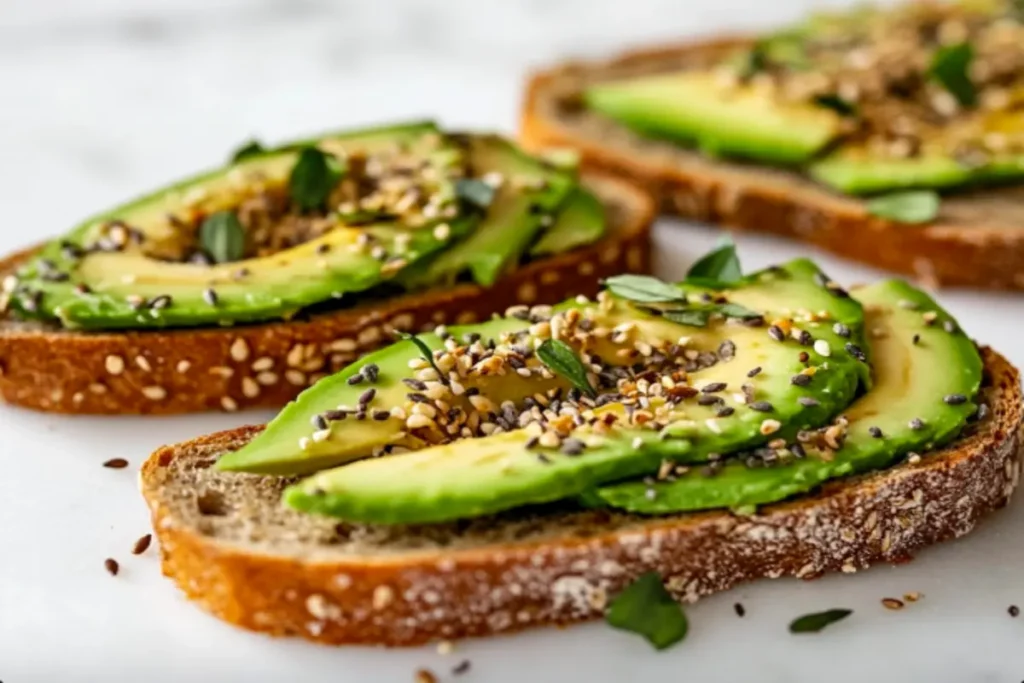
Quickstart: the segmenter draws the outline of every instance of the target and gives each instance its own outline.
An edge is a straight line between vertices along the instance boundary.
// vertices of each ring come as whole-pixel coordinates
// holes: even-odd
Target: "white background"
[[[0,682],[49,681],[411,681],[414,669],[428,666],[443,680],[463,656],[473,661],[466,682],[620,681],[849,681],[1010,682],[1024,679],[1024,620],[1007,617],[1007,605],[1024,601],[1024,505],[1013,505],[963,540],[924,552],[909,565],[806,583],[786,579],[751,585],[690,607],[691,636],[673,651],[656,655],[640,640],[597,624],[459,644],[456,654],[442,657],[432,650],[335,649],[265,638],[225,626],[187,603],[160,574],[155,549],[133,558],[129,548],[149,528],[146,510],[136,490],[134,469],[160,444],[269,417],[266,413],[151,419],[60,418],[0,407]],[[272,141],[357,123],[435,115],[448,124],[514,130],[521,76],[528,67],[571,55],[595,55],[639,42],[779,23],[821,3],[796,0],[656,0],[374,1],[293,0],[136,2],[128,0],[0,0],[0,251],[63,231],[88,213],[220,160],[240,141],[254,134]],[[941,298],[974,336],[999,348],[1018,364],[1024,363],[1024,297],[943,291]],[[676,277],[717,238],[709,229],[662,221],[656,233],[659,274]],[[817,636],[795,638],[786,632],[787,621],[801,613],[839,606],[855,608],[855,616]],[[749,268],[805,253],[796,243],[742,236],[741,255]],[[820,262],[837,278],[850,284],[879,274],[823,257]],[[886,611],[878,600],[916,590],[926,597],[901,612]],[[133,468],[115,472],[99,465],[115,455],[130,459]],[[108,555],[120,559],[123,572],[113,579],[102,569]],[[741,621],[733,614],[734,601],[743,601],[749,615]]]

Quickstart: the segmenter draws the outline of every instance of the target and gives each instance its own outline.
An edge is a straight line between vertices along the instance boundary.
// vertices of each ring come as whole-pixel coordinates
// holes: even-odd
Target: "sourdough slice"
[[[360,355],[392,342],[389,330],[425,330],[442,323],[468,323],[482,320],[515,304],[556,303],[577,294],[596,295],[601,278],[624,272],[647,273],[650,267],[650,226],[655,216],[655,204],[643,190],[607,175],[593,174],[582,179],[605,203],[609,224],[608,234],[597,243],[527,263],[488,288],[468,284],[405,295],[296,320],[221,328],[131,332],[76,332],[49,325],[0,318],[0,396],[11,404],[61,413],[161,414],[254,407],[280,407],[325,374],[338,371]],[[18,266],[31,252],[23,252],[0,263],[0,276]]]
[[[1022,418],[1020,379],[1017,370],[995,352],[982,349],[986,373],[982,399],[990,408],[988,417],[972,426],[951,446],[881,472],[835,482],[814,494],[764,508],[749,518],[718,511],[651,518],[601,510],[581,511],[551,506],[451,524],[415,526],[352,525],[292,511],[281,504],[279,495],[289,479],[221,472],[211,466],[220,454],[242,446],[259,432],[259,427],[242,428],[159,449],[142,467],[141,484],[161,547],[164,572],[192,599],[214,615],[239,626],[276,635],[294,635],[330,644],[363,643],[410,645],[436,639],[494,634],[536,625],[564,623],[601,616],[607,599],[644,571],[659,571],[676,598],[689,601],[755,578],[790,575],[808,579],[829,571],[855,572],[877,562],[898,562],[926,545],[968,533],[982,517],[1007,503],[1019,480]]]
[[[1024,289],[1024,185],[957,193],[943,200],[940,213],[932,225],[904,225],[869,215],[863,200],[838,194],[798,173],[749,164],[712,159],[679,146],[638,136],[627,128],[582,106],[581,92],[587,85],[599,81],[711,64],[740,46],[750,44],[750,38],[724,38],[691,44],[629,53],[605,62],[568,64],[533,76],[529,82],[521,118],[521,142],[530,150],[567,146],[579,150],[586,168],[610,171],[644,185],[657,195],[664,211],[687,218],[799,238],[838,255],[915,277],[929,285],[960,285],[1001,289]]]

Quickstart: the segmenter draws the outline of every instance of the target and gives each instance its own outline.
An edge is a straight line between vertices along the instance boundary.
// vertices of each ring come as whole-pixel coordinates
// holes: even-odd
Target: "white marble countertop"
[[[149,525],[131,470],[107,471],[99,463],[118,455],[137,466],[153,447],[269,416],[265,413],[149,419],[60,418],[0,407],[0,682],[113,680],[330,681],[411,681],[414,669],[427,666],[448,682],[450,668],[465,656],[473,662],[467,682],[558,681],[849,681],[1010,682],[1024,678],[1024,620],[1007,617],[1007,605],[1024,601],[1024,506],[1016,503],[964,539],[924,552],[911,564],[807,583],[786,579],[750,585],[689,607],[692,633],[684,645],[656,655],[643,642],[597,624],[459,644],[456,654],[442,657],[429,648],[395,651],[360,648],[333,649],[266,638],[232,629],[198,611],[160,576],[155,551],[132,558],[129,547]],[[667,40],[704,31],[726,31],[784,21],[817,4],[809,0],[684,2],[668,0],[486,0],[339,2],[324,0],[144,0],[8,0],[0,4],[0,186],[4,217],[0,225],[0,252],[63,230],[89,213],[220,160],[240,141],[255,134],[271,141],[358,123],[435,115],[448,124],[513,131],[522,75],[527,68],[562,57],[600,53],[645,40]],[[940,297],[970,332],[1024,365],[1024,296],[945,292]],[[659,272],[676,276],[717,238],[712,230],[663,221],[657,232]],[[853,607],[856,616],[817,637],[793,639],[784,627],[795,614],[838,606]],[[741,254],[749,268],[805,253],[798,245],[768,238],[742,237]],[[863,281],[879,274],[825,257],[821,262],[841,281]],[[920,590],[926,597],[899,613],[882,609],[879,598]],[[110,555],[122,561],[122,575],[109,578],[101,563]],[[743,601],[749,614],[741,621],[732,612],[732,602]]]

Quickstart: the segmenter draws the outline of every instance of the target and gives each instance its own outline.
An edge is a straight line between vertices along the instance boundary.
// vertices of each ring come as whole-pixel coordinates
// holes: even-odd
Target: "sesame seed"
[[[822,339],[817,339],[814,343],[813,347],[815,352],[824,357],[829,357],[831,354],[831,346],[826,340]]]
[[[949,394],[944,397],[943,400],[946,404],[951,405],[961,405],[967,402],[967,397],[962,394]]]
[[[804,346],[810,346],[813,344],[814,340],[813,336],[809,332],[805,330],[801,330],[797,336],[799,343]]]
[[[357,373],[353,375],[347,379],[347,384],[351,386],[357,385],[363,382],[364,378],[362,374],[357,372]]]
[[[452,675],[461,675],[469,671],[471,664],[469,660],[464,660],[461,662],[452,669]]]
[[[117,355],[108,355],[105,360],[105,368],[108,373],[114,375],[119,375],[125,370],[125,364],[123,358]]]
[[[706,385],[701,389],[701,393],[707,394],[719,392],[727,388],[727,384],[723,382],[714,382]]]
[[[243,338],[236,338],[230,347],[229,352],[232,359],[238,362],[244,362],[249,358],[250,352],[249,346]]]
[[[585,444],[582,440],[575,438],[568,438],[563,441],[561,447],[561,451],[567,455],[578,455],[582,454],[585,448]]]
[[[236,401],[232,398],[228,396],[223,396],[220,402],[223,409],[228,412],[232,412],[237,411],[238,405]]]
[[[212,288],[207,288],[203,290],[202,296],[203,300],[210,306],[217,306],[219,302],[219,297],[216,291]]]
[[[816,399],[812,397],[806,396],[802,396],[797,399],[798,403],[806,407],[815,407],[820,405],[820,402]]]
[[[106,570],[109,574],[113,576],[117,576],[119,571],[119,565],[117,561],[112,558],[106,558],[104,561],[104,566]]]
[[[172,304],[173,300],[171,296],[166,294],[155,297],[148,302],[148,307],[152,310],[161,310],[167,308]]]
[[[259,395],[261,390],[257,381],[249,377],[243,377],[241,382],[242,392],[245,397],[250,398],[255,398]]]
[[[1010,605],[1007,610],[1009,616],[1015,618],[1019,616],[1020,610],[1018,606],[1014,605]]]
[[[150,546],[152,538],[152,534],[145,534],[136,540],[131,551],[133,555],[139,555],[145,552]]]
[[[791,377],[791,384],[798,386],[805,386],[809,385],[812,379],[810,375],[801,374],[797,374]]]
[[[727,417],[732,415],[735,413],[735,409],[730,406],[722,405],[715,409],[715,413],[717,417]]]
[[[146,398],[156,401],[163,400],[167,395],[166,390],[162,387],[154,385],[152,386],[143,387],[141,391]]]
[[[912,452],[908,454],[907,461],[911,464],[916,464],[920,463],[922,459],[921,455],[917,453]]]
[[[359,397],[357,402],[361,406],[365,406],[372,402],[376,395],[376,389],[372,388],[369,388],[362,393]]]
[[[762,372],[762,368],[759,366],[752,368],[747,374],[747,377],[752,378],[756,376]]]
[[[853,356],[857,360],[863,362],[867,362],[867,357],[863,350],[858,346],[852,343],[847,342],[844,346],[845,350]]]
[[[779,326],[775,325],[771,325],[767,331],[770,337],[774,340],[782,343],[785,339],[785,333]]]
[[[315,414],[311,419],[311,423],[313,427],[317,430],[323,430],[328,428],[329,424],[326,418],[321,414]]]
[[[922,419],[917,416],[909,421],[908,425],[910,429],[914,431],[918,431],[924,428],[924,423]]]
[[[113,469],[122,469],[127,467],[129,463],[126,459],[122,458],[113,458],[108,460],[103,463],[103,467]]]
[[[705,406],[716,405],[714,404],[722,403],[723,399],[719,397],[712,395],[704,394],[698,395],[697,401],[698,405]]]
[[[176,367],[177,373],[183,374],[187,372],[191,367],[190,361],[186,360],[182,360],[177,363]]]
[[[887,609],[892,610],[899,610],[903,608],[904,604],[901,600],[894,598],[883,598],[881,601],[882,605]]]
[[[744,617],[746,613],[745,607],[740,603],[738,602],[733,605],[735,613],[739,617]]]
[[[390,416],[390,412],[386,410],[376,409],[371,412],[372,418],[377,421],[382,421],[387,420]]]
[[[759,412],[772,412],[774,409],[773,405],[767,401],[755,401],[749,404],[749,406],[752,410]]]
[[[849,328],[842,323],[838,322],[833,325],[833,332],[837,335],[844,338],[848,338],[851,336],[851,332]]]
[[[870,426],[868,429],[868,433],[874,438],[878,439],[883,437],[883,432],[879,427],[875,426]]]
[[[770,419],[766,419],[761,423],[760,432],[763,435],[769,435],[778,431],[782,425],[778,420]]]

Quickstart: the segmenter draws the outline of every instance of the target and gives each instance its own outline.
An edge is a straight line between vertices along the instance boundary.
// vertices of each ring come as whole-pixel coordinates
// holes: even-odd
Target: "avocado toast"
[[[981,517],[1005,504],[1018,483],[1022,411],[1019,375],[1001,356],[974,343],[930,296],[897,279],[847,292],[805,258],[743,276],[728,245],[696,263],[682,284],[633,275],[611,277],[597,298],[576,297],[556,306],[514,307],[491,321],[407,338],[312,386],[267,426],[238,429],[159,449],[142,468],[142,488],[162,550],[164,572],[203,607],[231,623],[276,635],[298,635],[327,643],[414,644],[434,639],[481,635],[600,616],[615,595],[643,573],[657,571],[674,598],[690,601],[751,579],[787,575],[810,578],[828,571],[854,572],[880,561],[901,561],[923,546],[967,533]]]
[[[760,36],[727,37],[633,52],[603,62],[567,64],[536,75],[528,85],[521,122],[521,138],[529,148],[566,147],[579,151],[585,167],[615,171],[656,191],[665,211],[689,218],[795,237],[844,256],[915,277],[928,284],[1024,289],[1024,235],[1019,205],[1024,197],[1020,95],[1024,90],[1024,26],[1017,2],[984,1],[914,3],[887,9],[864,7],[842,13],[816,15],[798,25]]]
[[[3,261],[0,308],[0,394],[11,403],[43,410],[79,413],[165,413],[282,405],[311,383],[390,341],[393,330],[418,331],[444,323],[469,323],[516,304],[553,303],[579,291],[595,294],[599,278],[621,271],[645,272],[649,265],[649,229],[654,207],[643,191],[603,174],[576,175],[575,169],[529,156],[498,135],[447,133],[429,121],[334,133],[268,150],[254,144],[240,150],[228,166],[163,189],[90,219],[57,240]]]

